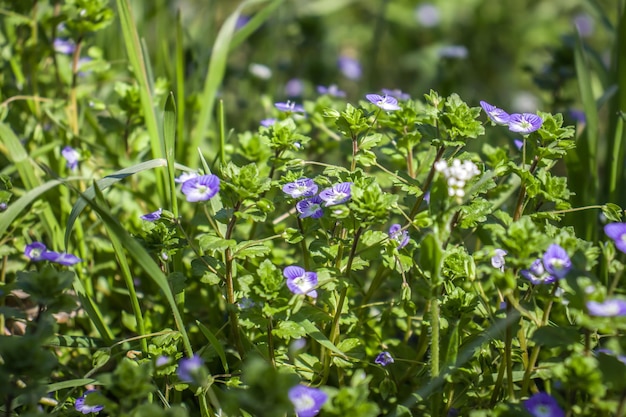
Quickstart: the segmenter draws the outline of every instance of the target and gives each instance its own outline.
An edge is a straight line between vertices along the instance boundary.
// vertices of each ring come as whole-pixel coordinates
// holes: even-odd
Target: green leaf
[[[199,327],[204,336],[205,336],[213,348],[216,352],[222,363],[222,365],[226,373],[229,373],[229,369],[228,364],[223,346],[223,345],[217,338],[210,330],[210,329],[197,320],[196,323]]]
[[[539,345],[550,348],[556,347],[560,347],[564,349],[579,344],[581,341],[581,335],[579,329],[575,327],[544,326],[537,329],[530,339]]]

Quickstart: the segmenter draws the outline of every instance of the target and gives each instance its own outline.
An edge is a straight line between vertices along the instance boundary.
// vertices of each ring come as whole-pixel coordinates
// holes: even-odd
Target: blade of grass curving
[[[175,218],[178,218],[178,205],[176,197],[175,170],[175,155],[176,133],[176,108],[173,93],[170,93],[165,103],[163,121],[163,129],[165,153],[167,164],[168,184],[170,193],[170,209],[174,215]]]
[[[150,169],[167,165],[167,161],[164,159],[154,159],[120,170],[108,175],[102,179],[97,181],[96,183],[99,189],[103,190],[133,174]],[[83,210],[88,204],[85,200],[81,198],[74,205],[68,218],[65,236],[65,247],[67,247],[73,226],[77,218]],[[95,196],[95,191],[94,187],[89,187],[82,195],[90,199]]]
[[[175,51],[176,69],[176,97],[177,111],[176,130],[177,136],[181,141],[185,136],[185,132],[184,128],[185,122],[185,111],[186,107],[185,98],[185,64],[184,57],[183,34],[182,24],[180,11],[178,10],[176,20],[176,47]],[[176,150],[176,159],[184,162],[185,156],[185,147],[179,146]]]
[[[616,152],[611,159],[609,180],[608,184],[609,196],[608,202],[618,202],[620,195],[623,191],[619,184],[622,182],[619,180],[623,178],[623,169],[625,161],[624,148],[625,150],[624,137],[624,113],[620,113],[619,116],[613,138],[613,146]]]
[[[319,344],[343,358],[346,358],[346,355],[340,350],[308,319],[304,319],[298,323],[303,327],[307,334],[319,343]]]
[[[49,393],[54,392],[65,389],[85,386],[86,385],[90,385],[98,383],[97,379],[89,378],[83,378],[79,379],[74,379],[60,382],[47,385],[47,392]]]
[[[73,282],[73,286],[74,290],[77,295],[83,309],[86,311],[89,318],[104,341],[108,345],[112,344],[114,339],[113,333],[107,324],[98,306],[86,291],[78,275],[77,274]]]
[[[222,82],[225,72],[227,60],[231,42],[235,31],[237,19],[239,18],[242,9],[251,5],[263,3],[269,0],[248,0],[241,3],[230,16],[226,19],[221,28],[214,43],[203,91],[200,102],[205,104],[201,107],[197,121],[192,132],[190,147],[192,149],[197,149],[205,136],[210,124],[210,120],[213,115],[213,110],[218,89]],[[185,161],[188,166],[197,167],[197,160],[189,155],[190,161]]]
[[[60,335],[56,335],[45,344],[46,346],[55,347],[60,348],[58,347],[77,348],[93,349],[95,350],[101,348],[107,347],[111,344],[106,344],[103,339],[99,339],[91,337],[82,336]]]
[[[228,364],[226,357],[225,352],[222,345],[214,334],[205,326],[201,322],[197,321],[196,322],[204,336],[205,336],[207,340],[215,350],[221,361],[224,369],[226,373],[230,373],[229,369]]]
[[[243,28],[240,29],[234,34],[230,43],[230,50],[237,48],[242,43],[260,27],[264,23],[268,20],[271,15],[285,0],[276,0],[265,7],[254,15]]]

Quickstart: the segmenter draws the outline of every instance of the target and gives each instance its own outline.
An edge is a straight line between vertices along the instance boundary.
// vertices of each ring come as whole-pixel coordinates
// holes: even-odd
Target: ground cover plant
[[[201,416],[626,416],[626,297],[622,280],[626,249],[624,142],[626,8],[622,2],[514,2],[530,9],[516,18],[524,23],[570,13],[575,23],[563,37],[550,37],[559,19],[534,38],[504,11],[482,2],[459,2],[457,11],[442,2],[349,2],[260,0],[179,4],[97,0],[19,2],[1,1],[0,206],[0,412],[4,415]],[[502,59],[483,56],[479,47],[497,22],[528,41]],[[514,87],[536,92],[534,100],[511,99],[501,87],[512,82],[511,73],[526,64],[525,75]],[[453,41],[463,38],[464,13],[480,21],[465,45]],[[545,42],[543,67],[524,59]],[[336,43],[349,26],[356,36],[340,48]],[[211,30],[196,26],[201,12],[209,13]],[[491,45],[519,44],[519,39],[490,39]],[[483,82],[489,65],[502,73]],[[421,39],[408,41],[414,24]],[[310,39],[325,39],[321,50]]]

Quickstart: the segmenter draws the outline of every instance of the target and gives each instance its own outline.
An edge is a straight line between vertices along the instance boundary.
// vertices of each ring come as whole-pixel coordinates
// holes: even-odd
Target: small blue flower
[[[515,145],[516,149],[521,150],[523,147],[524,141],[519,139],[514,139],[514,147]]]
[[[300,213],[300,217],[303,218],[309,217],[314,218],[319,218],[323,216],[323,211],[322,206],[323,200],[318,196],[299,201],[296,205],[296,210]]]
[[[285,93],[287,97],[301,97],[304,91],[304,85],[301,79],[294,78],[288,81],[285,86]]]
[[[56,38],[53,42],[53,47],[56,53],[57,52],[66,55],[70,55],[74,53],[76,46],[71,40],[68,40],[60,38]]]
[[[314,272],[309,272],[298,266],[288,266],[283,271],[283,275],[286,279],[287,286],[292,293],[297,294],[305,294],[314,298],[318,297],[315,288],[318,282],[317,274]]]
[[[162,208],[159,208],[159,209],[153,212],[142,215],[139,217],[143,220],[153,222],[161,218],[162,210]]]
[[[179,362],[177,370],[177,374],[180,381],[188,383],[196,383],[201,382],[198,377],[200,376],[204,363],[203,359],[199,355],[195,354],[190,358],[182,358]]]
[[[195,178],[200,176],[197,173],[193,172],[183,172],[180,176],[175,178],[174,181],[181,184],[185,182],[190,179]]]
[[[80,157],[80,153],[71,147],[66,145],[61,152],[62,156],[67,160],[66,167],[73,171],[77,169]]]
[[[307,197],[314,196],[318,190],[318,186],[314,183],[312,179],[302,177],[294,182],[286,184],[282,187],[283,192],[294,198]]]
[[[184,195],[185,195],[188,202],[196,202],[209,200],[219,192],[220,188],[220,179],[216,176],[211,174],[209,175],[204,175],[189,179],[183,183],[181,190]]]
[[[533,417],[565,417],[565,413],[560,407],[556,399],[544,392],[540,392],[535,394],[525,401],[524,402],[524,406]]]
[[[96,392],[96,390],[87,390],[82,396],[76,399],[74,405],[76,410],[82,414],[97,413],[105,408],[103,405],[89,405],[85,404],[86,397],[90,394]]]
[[[161,368],[166,366],[170,364],[172,360],[171,359],[169,356],[163,355],[158,356],[155,361],[155,365],[157,368]]]
[[[401,100],[405,101],[410,99],[411,98],[409,94],[405,93],[399,89],[384,89],[384,88],[380,91],[384,94],[388,96],[391,96],[399,100]]]
[[[1,202],[0,205],[0,211],[2,211],[6,210],[8,206],[7,203],[3,202]]]
[[[439,48],[437,52],[439,57],[442,58],[459,59],[463,59],[467,58],[468,54],[468,50],[465,46],[461,45],[447,45]]]
[[[25,248],[24,255],[33,261],[39,261],[44,260],[42,255],[47,251],[47,247],[41,242],[35,242],[28,244]]]
[[[397,99],[391,96],[387,95],[382,96],[377,94],[367,94],[366,96],[367,100],[374,104],[380,108],[387,111],[391,111],[400,110],[401,108],[397,103]]]
[[[298,105],[294,102],[289,101],[285,102],[279,102],[275,103],[275,106],[278,110],[291,113],[291,112],[298,113],[304,113],[305,111],[304,107],[300,105]]]
[[[66,266],[70,266],[83,261],[74,255],[66,253],[61,253],[53,251],[49,251],[43,242],[33,242],[25,247],[24,255],[33,261],[47,261],[57,263]]]
[[[529,280],[532,284],[536,285],[541,284],[547,284],[552,283],[556,281],[556,277],[549,274],[545,271],[544,265],[541,259],[536,259],[533,263],[529,269],[530,270],[523,270],[520,272],[523,277]]]
[[[337,62],[340,72],[347,78],[351,80],[359,80],[362,75],[362,69],[360,64],[358,60],[354,58],[347,56],[343,55],[339,57]]]
[[[516,113],[510,115],[508,123],[509,129],[510,131],[526,134],[533,132],[539,129],[543,123],[543,119],[535,114],[527,113]]]
[[[567,253],[563,248],[556,244],[551,244],[543,256],[543,264],[547,272],[559,279],[564,278],[571,268],[571,261]]]
[[[324,94],[329,95],[335,97],[345,97],[346,93],[338,88],[336,84],[331,85],[327,87],[323,86],[317,86],[317,92],[320,94]]]
[[[384,367],[395,362],[393,358],[389,352],[385,351],[379,353],[375,359],[375,363],[380,365]]]
[[[499,248],[494,250],[494,255],[491,259],[491,263],[493,267],[499,269],[500,271],[504,271],[505,260],[504,258],[507,254],[506,250],[500,249]]]
[[[341,204],[347,201],[351,198],[351,190],[352,182],[344,182],[335,185],[320,192],[319,196],[324,202],[324,206],[328,207],[334,205]]]
[[[626,316],[626,301],[619,299],[608,299],[603,302],[589,301],[586,304],[588,310],[590,315],[597,316],[605,317]]]
[[[320,389],[309,387],[302,385],[297,385],[289,390],[288,396],[294,407],[297,417],[313,417],[317,415],[328,398],[327,394]]]
[[[423,3],[416,7],[414,12],[417,22],[423,26],[428,28],[437,26],[441,20],[439,8],[435,5],[431,3]]]
[[[501,125],[507,125],[511,116],[503,110],[492,105],[484,101],[480,101],[481,106],[486,113],[489,118],[496,124]]]
[[[611,223],[604,226],[604,230],[606,235],[614,241],[616,248],[622,252],[626,253],[626,223]]]
[[[260,123],[262,126],[267,127],[273,126],[276,122],[276,119],[274,118],[267,118],[262,120],[261,119]]]
[[[407,245],[409,241],[409,235],[407,230],[402,230],[401,225],[399,224],[393,224],[389,229],[388,234],[390,239],[396,241],[398,245],[396,249],[400,249]]]

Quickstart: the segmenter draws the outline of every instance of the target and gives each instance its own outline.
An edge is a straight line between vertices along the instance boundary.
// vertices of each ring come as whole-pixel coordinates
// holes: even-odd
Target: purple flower
[[[448,46],[443,46],[439,48],[438,53],[439,58],[461,59],[465,59],[468,55],[468,51],[466,47],[462,45],[446,45]]]
[[[375,363],[380,365],[384,367],[390,364],[394,363],[394,360],[390,353],[386,351],[382,351],[384,352],[379,353],[375,359]]]
[[[606,235],[614,241],[616,248],[622,252],[626,253],[626,223],[611,223],[604,226],[604,231]]]
[[[381,96],[377,94],[367,94],[366,96],[367,100],[374,104],[380,108],[387,111],[392,111],[399,110],[402,108],[397,105],[397,99],[391,96],[387,95]]]
[[[322,206],[323,200],[318,196],[299,201],[296,205],[296,210],[300,213],[300,217],[303,218],[309,217],[314,218],[319,218],[323,216],[323,211]]]
[[[585,13],[578,13],[573,19],[573,23],[581,37],[588,37],[592,35],[594,31],[594,20],[589,14]]]
[[[33,261],[39,261],[44,260],[43,254],[48,251],[44,243],[38,242],[34,242],[26,246],[24,253],[24,255]]]
[[[524,278],[528,279],[531,283],[536,285],[541,284],[547,284],[552,283],[556,281],[556,277],[548,274],[545,270],[544,265],[541,259],[538,259],[534,261],[529,270],[522,270],[521,273]]]
[[[361,66],[358,60],[354,58],[347,56],[340,56],[337,62],[340,72],[347,78],[351,80],[359,80],[362,75],[362,71]]]
[[[180,176],[174,179],[175,182],[177,183],[181,183],[181,184],[187,181],[187,180],[195,178],[200,176],[196,173],[194,172],[183,172]]]
[[[205,201],[210,199],[217,194],[220,188],[220,179],[216,176],[211,174],[209,175],[203,175],[192,178],[184,182],[181,189],[183,194],[185,195],[188,202],[194,202]]]
[[[91,405],[85,404],[86,397],[90,394],[96,392],[96,390],[87,390],[83,395],[75,400],[75,406],[74,404],[76,410],[83,414],[96,413],[102,410],[105,407],[102,405]]]
[[[53,42],[53,47],[56,52],[66,55],[70,55],[74,53],[76,47],[74,43],[70,40],[66,40],[61,38],[56,38]]]
[[[314,183],[312,179],[306,178],[300,178],[294,182],[290,183],[284,185],[282,189],[284,192],[293,198],[307,197],[314,196],[318,190],[318,186]]]
[[[608,299],[603,302],[589,301],[586,304],[588,310],[590,315],[596,316],[609,317],[622,316],[626,315],[626,301],[618,299]]]
[[[80,157],[80,153],[71,147],[66,145],[61,152],[62,156],[67,160],[66,167],[73,171],[77,169]]]
[[[324,206],[328,207],[334,205],[341,204],[347,201],[351,198],[351,190],[352,182],[343,182],[345,183],[340,183],[324,190],[320,192],[319,197],[325,202]]]
[[[440,21],[440,12],[438,7],[433,4],[429,3],[425,3],[416,7],[415,12],[415,18],[422,26],[427,27],[433,27],[438,25]]]
[[[346,93],[338,88],[337,85],[333,84],[327,87],[323,86],[317,86],[317,92],[320,94],[325,94],[336,97],[345,97]]]
[[[179,379],[183,382],[189,383],[193,382],[196,383],[201,379],[197,377],[199,377],[204,364],[203,359],[199,355],[195,354],[190,358],[182,358],[179,362],[177,370],[177,374]]]
[[[262,126],[267,127],[273,126],[275,124],[276,120],[275,118],[267,118],[262,120],[261,119],[260,123]]]
[[[3,211],[7,209],[7,204],[8,203],[2,202],[0,204],[0,211]]]
[[[43,242],[33,242],[25,247],[24,255],[33,261],[48,261],[60,264],[66,266],[70,266],[83,261],[74,255],[66,253],[61,253],[53,251],[49,251]]]
[[[155,359],[155,366],[158,368],[164,367],[170,364],[171,362],[171,358],[165,355],[161,355]]]
[[[528,400],[524,401],[524,406],[533,417],[565,417],[565,413],[560,407],[557,401],[550,395],[544,392],[539,392],[530,397]]]
[[[235,24],[235,28],[236,30],[240,30],[242,28],[250,21],[250,17],[245,15],[239,15]]]
[[[380,91],[384,94],[388,96],[391,96],[398,99],[399,100],[408,100],[411,98],[409,94],[405,93],[399,89],[384,89],[384,88]]]
[[[537,130],[542,126],[543,120],[538,116],[534,114],[528,113],[516,113],[510,115],[508,123],[509,129],[510,131],[526,134],[533,132]]]
[[[486,113],[489,118],[496,124],[501,125],[507,125],[511,116],[503,110],[492,105],[484,101],[480,101],[481,106]]]
[[[285,102],[279,102],[275,103],[275,107],[279,110],[285,112],[287,112],[304,113],[305,111],[304,107],[300,105],[298,105],[294,102],[289,101]]]
[[[556,244],[551,244],[543,256],[543,264],[547,272],[559,279],[564,278],[571,268],[571,261],[567,253],[563,248]]]
[[[287,286],[292,293],[297,294],[305,294],[314,298],[317,298],[317,291],[314,289],[318,282],[317,275],[315,272],[309,272],[298,266],[288,266],[283,271],[283,275],[286,279]]]
[[[294,406],[297,417],[313,417],[317,415],[328,398],[327,394],[320,389],[308,387],[303,385],[297,385],[289,390],[288,397]]]
[[[407,245],[409,240],[409,235],[407,230],[401,230],[401,224],[393,224],[389,229],[388,234],[390,239],[396,241],[398,244],[397,248],[400,249]]]
[[[304,85],[302,81],[299,79],[295,78],[288,81],[285,86],[285,94],[289,97],[298,97],[302,96],[304,89]]]
[[[519,139],[514,139],[514,146],[519,150],[521,150],[523,147],[524,141]]]
[[[505,260],[504,258],[507,254],[508,253],[504,250],[498,248],[494,250],[494,255],[491,259],[491,263],[493,267],[499,269],[500,271],[504,271]]]
[[[586,121],[586,115],[584,111],[576,109],[570,109],[569,112],[570,117],[576,121],[576,122],[584,124]]]
[[[162,210],[162,208],[159,208],[159,209],[153,212],[142,215],[140,218],[147,221],[153,222],[161,218]]]

